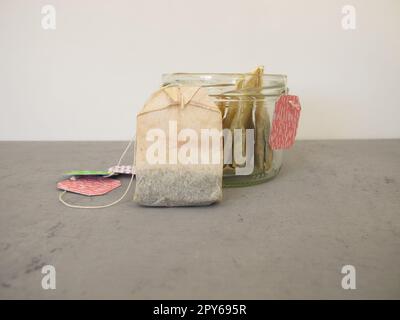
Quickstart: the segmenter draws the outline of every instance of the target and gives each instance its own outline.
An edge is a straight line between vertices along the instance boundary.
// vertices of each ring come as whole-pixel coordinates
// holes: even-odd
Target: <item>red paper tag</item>
[[[269,139],[269,144],[273,150],[283,149],[287,149],[291,147],[294,143],[299,120],[301,108],[299,98],[293,95],[284,95],[279,98],[276,104],[272,124],[272,128],[271,133]]]
[[[115,179],[100,177],[82,177],[75,180],[71,180],[69,179],[61,181],[57,185],[58,188],[63,190],[88,196],[93,196],[102,195],[107,193],[121,185],[120,181]]]

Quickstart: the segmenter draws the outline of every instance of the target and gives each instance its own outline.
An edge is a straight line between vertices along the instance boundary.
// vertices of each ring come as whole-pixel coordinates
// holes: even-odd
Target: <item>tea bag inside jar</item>
[[[193,206],[208,205],[222,199],[222,177],[223,163],[222,140],[222,117],[219,109],[209,97],[206,89],[198,87],[184,87],[177,86],[164,88],[154,93],[137,116],[136,149],[136,185],[134,200],[144,206]]]

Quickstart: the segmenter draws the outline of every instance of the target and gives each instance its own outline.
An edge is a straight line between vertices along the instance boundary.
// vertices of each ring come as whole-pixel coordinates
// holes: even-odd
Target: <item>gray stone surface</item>
[[[137,206],[131,201],[133,192],[121,203],[111,208],[98,210],[80,210],[67,208],[58,202],[56,184],[62,172],[71,169],[104,169],[114,164],[124,147],[122,142],[4,142],[0,143],[0,298],[194,298],[290,298],[379,298],[400,298],[400,141],[363,141],[299,142],[285,154],[283,170],[275,180],[262,185],[239,189],[224,189],[224,200],[221,204],[199,208],[146,208]],[[341,267],[347,264],[355,265],[357,272],[357,290],[344,291],[341,287]],[[41,267],[46,264],[55,265],[57,273],[57,290],[41,289]],[[123,186],[106,197],[85,199],[74,194],[66,198],[77,203],[95,204],[106,203],[120,195],[128,181],[124,179]]]

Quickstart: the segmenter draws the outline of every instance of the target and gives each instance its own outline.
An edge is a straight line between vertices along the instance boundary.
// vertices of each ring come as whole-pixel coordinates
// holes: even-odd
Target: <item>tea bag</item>
[[[272,162],[273,154],[268,142],[270,130],[270,120],[263,101],[258,98],[261,93],[263,82],[264,68],[260,66],[250,73],[245,75],[237,81],[235,90],[240,95],[225,107],[222,105],[219,106],[221,111],[225,113],[226,108],[226,115],[223,121],[223,127],[232,130],[232,135],[235,129],[242,129],[242,141],[246,141],[245,132],[246,129],[255,129],[254,156],[255,168],[256,172],[262,172],[270,169]],[[234,163],[225,165],[224,169],[225,173],[232,173],[238,165]],[[242,146],[242,153],[245,153],[246,147],[245,142]]]
[[[174,87],[165,87],[153,94],[137,116],[136,149],[136,185],[134,200],[144,206],[193,206],[208,205],[222,199],[222,173],[223,165],[222,130],[222,118],[220,110],[213,102],[204,88],[196,87],[172,86]]]

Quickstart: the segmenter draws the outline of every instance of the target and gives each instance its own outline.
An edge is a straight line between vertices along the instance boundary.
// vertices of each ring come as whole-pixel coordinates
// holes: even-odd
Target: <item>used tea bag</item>
[[[254,154],[255,172],[263,172],[270,169],[272,162],[273,153],[268,142],[270,130],[270,120],[266,109],[264,105],[264,101],[257,99],[260,94],[263,86],[264,67],[257,67],[254,71],[245,75],[237,81],[235,90],[238,94],[238,97],[228,104],[224,105],[219,105],[221,112],[226,113],[223,122],[223,128],[232,130],[232,135],[235,129],[242,129],[242,138],[245,142],[242,146],[242,152],[244,155],[246,148],[246,144],[245,129],[255,129]],[[234,163],[225,165],[224,170],[226,174],[233,174],[235,169],[238,165]]]
[[[220,110],[213,102],[204,88],[196,87],[172,86],[174,87],[165,87],[153,94],[137,116],[136,149],[136,185],[134,200],[144,206],[193,206],[208,205],[222,199],[222,179],[223,161],[222,138],[222,118]]]

